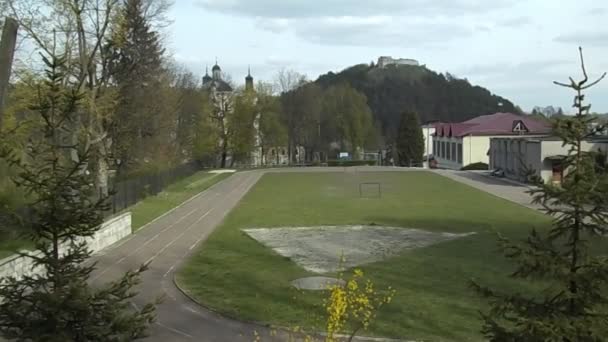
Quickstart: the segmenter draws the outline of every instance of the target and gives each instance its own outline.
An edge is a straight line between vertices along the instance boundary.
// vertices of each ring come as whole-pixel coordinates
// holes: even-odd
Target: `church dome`
[[[215,64],[212,69],[212,71],[221,71],[221,69],[219,65],[217,64]]]

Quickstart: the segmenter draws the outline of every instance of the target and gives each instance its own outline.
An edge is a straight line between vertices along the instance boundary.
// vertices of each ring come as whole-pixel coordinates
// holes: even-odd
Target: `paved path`
[[[119,278],[127,271],[149,262],[149,269],[142,275],[142,284],[137,288],[140,293],[134,302],[137,307],[163,294],[165,300],[157,308],[157,322],[150,330],[151,336],[145,340],[155,342],[178,341],[254,341],[253,332],[258,331],[262,337],[262,341],[276,341],[285,339],[270,336],[268,330],[254,324],[244,323],[225,318],[202,308],[181,293],[173,283],[175,273],[185,260],[209,235],[222,221],[227,214],[260,178],[266,172],[328,172],[407,171],[408,169],[387,167],[379,168],[369,167],[345,168],[309,168],[258,170],[237,173],[219,183],[151,223],[126,239],[105,250],[94,258],[98,263],[91,280],[95,284],[101,284]],[[437,170],[436,173],[529,207],[529,196],[524,193],[525,187],[511,185],[495,180],[488,179],[483,176],[468,173]]]
[[[151,328],[149,341],[252,341],[253,331],[258,327],[226,319],[202,309],[182,294],[174,285],[173,280],[175,271],[194,250],[203,241],[256,182],[263,173],[258,171],[238,173],[219,183],[162,217],[95,257],[98,263],[96,272],[92,276],[93,283],[101,283],[116,279],[129,270],[137,268],[141,264],[149,262],[149,270],[143,273],[142,282],[138,289],[140,294],[135,300],[135,305],[142,305],[161,295],[165,297],[163,303],[157,307],[157,323]]]
[[[503,180],[476,172],[445,170],[433,170],[433,172],[459,182],[491,194],[532,209],[538,210],[542,209],[540,205],[531,204],[532,198],[527,192],[531,188],[528,186]]]

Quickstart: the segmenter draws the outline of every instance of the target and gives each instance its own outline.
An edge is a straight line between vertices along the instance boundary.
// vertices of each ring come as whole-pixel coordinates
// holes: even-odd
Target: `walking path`
[[[433,170],[434,173],[441,175],[461,183],[465,184],[493,195],[521,205],[532,209],[539,210],[542,208],[540,205],[532,204],[532,197],[526,192],[530,190],[530,187],[526,185],[508,181],[506,181],[477,172],[446,170]]]

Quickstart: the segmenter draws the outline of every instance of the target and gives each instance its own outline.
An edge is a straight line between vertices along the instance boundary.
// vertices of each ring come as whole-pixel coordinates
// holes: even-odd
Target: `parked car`
[[[492,177],[493,176],[501,178],[504,178],[505,176],[504,170],[500,169],[497,169],[491,172]]]

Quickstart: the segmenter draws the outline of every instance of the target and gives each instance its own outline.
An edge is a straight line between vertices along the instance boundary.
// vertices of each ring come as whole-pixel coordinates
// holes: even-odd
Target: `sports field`
[[[366,225],[364,226],[414,228],[429,233],[472,234],[404,250],[380,260],[360,266],[379,288],[391,286],[398,291],[392,303],[385,307],[367,334],[389,337],[443,341],[481,340],[478,312],[484,305],[468,287],[468,282],[472,277],[485,284],[492,284],[500,288],[526,290],[526,286],[507,279],[511,267],[497,251],[497,232],[509,237],[523,237],[531,228],[544,229],[551,221],[544,215],[437,175],[421,172],[278,173],[265,175],[221,225],[199,249],[177,276],[177,281],[202,303],[229,316],[284,326],[318,327],[322,319],[322,292],[300,292],[289,285],[292,280],[318,274],[282,255],[246,234],[242,229]],[[373,184],[363,189],[364,196],[359,195],[361,183],[380,183],[381,197]],[[353,244],[362,242],[351,239]]]

